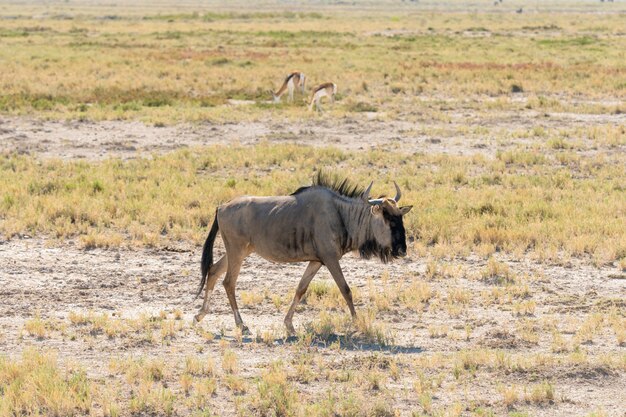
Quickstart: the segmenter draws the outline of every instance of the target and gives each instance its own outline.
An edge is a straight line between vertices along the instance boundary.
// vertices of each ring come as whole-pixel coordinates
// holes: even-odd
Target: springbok
[[[297,88],[301,88],[301,93],[304,94],[305,90],[305,86],[306,78],[303,72],[295,71],[288,75],[285,79],[282,85],[279,90],[275,94],[272,90],[273,101],[276,103],[279,103],[283,94],[287,91],[289,92],[289,101],[293,102],[294,98],[294,92]]]
[[[361,257],[367,259],[376,256],[385,263],[391,259],[406,256],[406,240],[402,217],[411,210],[412,206],[398,207],[401,192],[396,183],[396,198],[368,199],[372,183],[364,190],[349,184],[347,180],[337,181],[319,173],[313,185],[300,188],[288,196],[261,197],[251,196],[238,197],[217,208],[214,221],[203,248],[201,263],[201,281],[197,296],[205,289],[204,300],[201,308],[194,318],[194,324],[199,322],[208,314],[210,296],[219,277],[226,272],[223,282],[237,326],[247,332],[238,309],[235,293],[235,287],[243,260],[254,251],[268,261],[284,263],[308,262],[284,321],[289,334],[295,334],[292,318],[296,308],[318,270],[324,265],[330,272],[348,306],[352,317],[356,317],[351,291],[344,277],[339,262],[343,255],[352,251],[358,251]],[[213,248],[219,230],[227,253],[213,265]]]
[[[312,93],[311,98],[309,105],[309,110],[312,110],[314,104],[315,104],[317,111],[321,111],[320,101],[322,97],[327,96],[330,98],[331,103],[334,103],[334,97],[337,91],[337,87],[335,83],[330,82],[319,85],[315,88]]]

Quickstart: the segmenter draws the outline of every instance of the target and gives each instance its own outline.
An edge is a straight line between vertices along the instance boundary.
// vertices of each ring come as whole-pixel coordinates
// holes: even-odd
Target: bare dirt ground
[[[429,117],[413,115],[417,121],[386,120],[385,115],[373,113],[364,116],[335,119],[323,115],[320,119],[294,121],[269,119],[264,121],[223,124],[204,123],[157,127],[138,122],[116,121],[94,122],[68,121],[48,121],[11,117],[0,117],[0,152],[4,151],[35,154],[41,157],[99,159],[113,157],[125,159],[170,151],[181,147],[220,144],[254,144],[262,141],[299,143],[314,146],[332,146],[349,150],[364,150],[381,147],[408,152],[441,153],[460,155],[484,154],[492,156],[499,150],[529,145],[532,141],[515,133],[530,128],[570,128],[626,124],[626,114],[606,114],[546,113],[529,110],[521,112],[500,111],[482,114],[470,109],[462,112],[450,113],[450,121],[434,121]],[[467,128],[481,128],[475,135]],[[495,142],[496,135],[507,139]]]

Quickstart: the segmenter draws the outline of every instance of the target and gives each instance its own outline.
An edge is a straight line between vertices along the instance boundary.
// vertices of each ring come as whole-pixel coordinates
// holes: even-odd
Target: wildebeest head
[[[369,190],[371,189],[371,184],[363,194],[363,198],[367,200],[371,206],[371,212],[373,216],[371,225],[374,238],[367,241],[360,249],[361,257],[368,258],[374,255],[378,256],[383,262],[387,262],[391,258],[402,257],[406,256],[406,234],[402,217],[412,209],[412,206],[407,206],[399,207],[397,203],[401,196],[401,192],[398,186],[394,182],[396,189],[396,198],[390,198],[368,199]]]

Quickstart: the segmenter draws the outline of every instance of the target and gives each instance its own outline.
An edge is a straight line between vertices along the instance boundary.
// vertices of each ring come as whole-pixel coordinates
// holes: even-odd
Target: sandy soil
[[[348,150],[359,150],[383,147],[409,152],[494,155],[499,150],[531,145],[530,139],[512,136],[505,141],[497,141],[490,133],[474,134],[467,132],[467,128],[495,129],[499,137],[508,137],[508,133],[522,131],[533,127],[558,128],[592,127],[626,123],[626,114],[610,114],[596,115],[569,113],[544,114],[535,111],[479,113],[471,110],[461,112],[449,112],[450,122],[434,121],[424,115],[410,115],[418,121],[385,120],[385,115],[375,113],[336,120],[324,115],[315,120],[289,121],[268,120],[233,124],[186,124],[162,127],[146,125],[140,122],[114,121],[98,122],[60,121],[46,121],[12,117],[0,117],[0,151],[35,154],[41,157],[99,159],[112,157],[129,158],[170,151],[181,147],[217,144],[253,144],[262,141],[299,143],[314,146],[333,146]],[[443,133],[420,133],[430,131]]]

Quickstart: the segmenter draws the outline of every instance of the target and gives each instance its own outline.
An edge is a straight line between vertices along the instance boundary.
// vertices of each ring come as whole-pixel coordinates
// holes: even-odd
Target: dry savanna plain
[[[189,2],[9,1],[0,3],[0,416],[559,416],[624,416],[626,412],[626,7],[624,1],[415,1]],[[205,320],[191,326],[201,300],[193,300],[200,281],[200,254],[217,205],[239,195],[284,195],[308,183],[320,168],[363,186],[374,180],[373,195],[392,194],[394,179],[403,190],[402,203],[415,206],[405,218],[409,256],[386,264],[349,254],[340,261],[360,315],[353,321],[329,273],[322,267],[294,316],[297,335],[288,338],[282,323],[305,264],[273,264],[254,255],[245,260],[238,282],[238,302],[250,335],[237,330],[223,286],[217,285]],[[292,69],[308,75],[306,96],[296,91],[294,102],[271,103],[271,92]],[[314,85],[329,81],[339,86],[334,104],[323,100],[323,112],[308,112],[305,101]],[[218,236],[215,256],[225,252]]]

